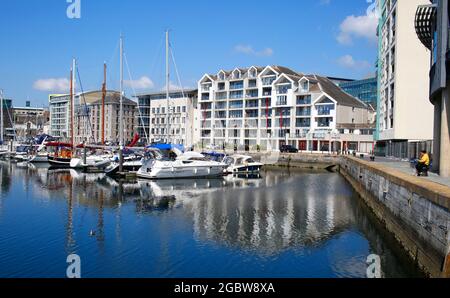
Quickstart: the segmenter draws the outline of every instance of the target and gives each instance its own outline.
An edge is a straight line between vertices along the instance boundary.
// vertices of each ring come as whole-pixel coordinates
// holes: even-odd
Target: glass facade
[[[339,85],[344,91],[353,96],[368,104],[372,105],[373,107],[377,107],[377,89],[378,83],[376,77],[362,80],[340,83]]]

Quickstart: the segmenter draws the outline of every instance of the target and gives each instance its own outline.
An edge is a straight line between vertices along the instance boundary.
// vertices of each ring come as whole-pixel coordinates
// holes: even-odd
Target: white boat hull
[[[90,167],[97,168],[105,168],[112,162],[107,158],[87,158],[86,160],[86,164],[84,164],[83,160],[78,158],[72,158],[70,163],[70,167],[73,168],[78,169]]]
[[[152,169],[143,167],[137,173],[138,178],[152,179],[166,179],[189,178],[207,178],[218,177],[223,176],[225,165],[214,165],[202,166],[204,165],[182,166],[155,166],[151,168]]]
[[[32,156],[28,161],[28,162],[33,163],[48,163],[48,156],[46,155],[35,155],[37,156]]]

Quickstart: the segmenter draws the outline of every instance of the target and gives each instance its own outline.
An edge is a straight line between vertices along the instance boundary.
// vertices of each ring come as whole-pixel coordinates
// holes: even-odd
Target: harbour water
[[[200,180],[152,181],[141,180],[122,182],[111,179],[102,174],[85,174],[71,170],[50,170],[46,168],[20,167],[12,163],[0,162],[0,277],[66,277],[66,257],[71,254],[78,254],[81,259],[82,277],[177,277],[181,278],[228,277],[366,277],[366,258],[372,254],[380,255],[383,277],[414,277],[422,275],[357,197],[350,185],[338,173],[318,172],[293,172],[270,170],[263,172],[260,177],[226,177],[222,179]]]

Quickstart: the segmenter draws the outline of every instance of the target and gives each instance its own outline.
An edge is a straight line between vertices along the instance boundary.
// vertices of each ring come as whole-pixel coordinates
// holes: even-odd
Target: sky
[[[176,63],[171,62],[171,87],[196,88],[196,82],[206,73],[216,74],[220,69],[231,70],[238,67],[281,65],[303,73],[361,79],[374,74],[377,51],[376,30],[376,18],[369,10],[372,0],[228,0],[224,1],[194,0],[0,0],[0,86],[6,98],[12,98],[14,106],[24,106],[27,100],[37,107],[48,106],[48,94],[68,93],[71,62],[73,58],[77,58],[79,77],[77,91],[100,90],[103,79],[103,62],[108,64],[108,89],[119,89],[119,35],[124,35],[125,62],[125,94],[130,97],[137,93],[162,90],[165,86],[165,70],[164,31],[170,30],[171,46]],[[80,2],[80,18],[69,18],[67,11],[77,14],[73,1]],[[175,70],[175,64],[179,74],[179,80]]]

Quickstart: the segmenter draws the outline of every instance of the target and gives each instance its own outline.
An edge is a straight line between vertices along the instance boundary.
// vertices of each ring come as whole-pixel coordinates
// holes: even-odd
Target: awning
[[[433,22],[436,15],[437,8],[435,4],[429,5],[422,5],[418,6],[416,13],[415,22],[415,27],[417,35],[420,41],[430,50],[432,50],[433,32]]]

